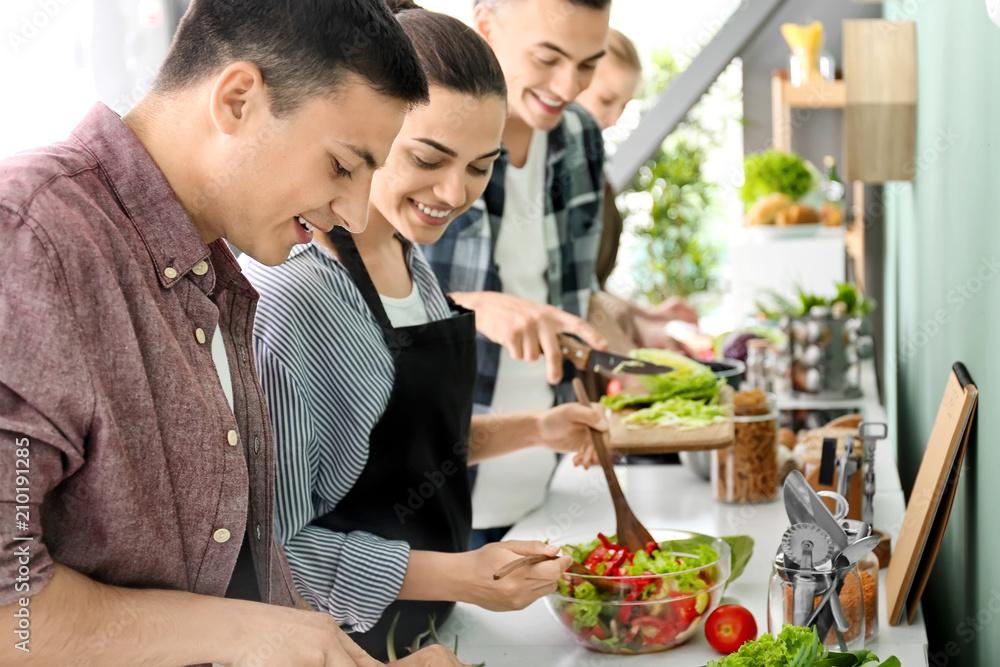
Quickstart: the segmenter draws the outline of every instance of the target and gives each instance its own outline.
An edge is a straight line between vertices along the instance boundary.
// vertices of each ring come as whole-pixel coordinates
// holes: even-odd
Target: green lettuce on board
[[[657,402],[646,408],[642,408],[631,414],[623,421],[628,429],[639,429],[653,427],[675,426],[680,430],[692,430],[729,420],[732,410],[727,406],[682,398],[672,398]]]
[[[717,379],[711,368],[680,354],[666,350],[641,348],[628,353],[630,357],[644,361],[674,368],[674,370],[663,374],[638,376],[650,393],[641,396],[624,393],[614,396],[605,396],[601,398],[602,405],[613,410],[619,410],[632,407],[647,407],[659,402],[677,398],[713,403],[717,402],[719,389],[725,381]]]

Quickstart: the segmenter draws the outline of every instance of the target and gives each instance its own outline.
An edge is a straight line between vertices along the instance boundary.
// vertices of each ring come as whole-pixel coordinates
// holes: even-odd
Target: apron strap
[[[370,277],[350,232],[337,225],[328,235],[337,251],[341,262],[347,270],[375,318],[387,339],[390,332],[394,330],[390,320],[385,311],[380,297]]]

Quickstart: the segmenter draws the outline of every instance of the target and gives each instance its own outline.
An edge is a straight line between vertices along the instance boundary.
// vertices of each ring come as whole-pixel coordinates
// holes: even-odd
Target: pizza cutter
[[[817,577],[815,569],[819,566],[829,562],[834,550],[834,543],[828,532],[811,523],[798,523],[789,527],[783,536],[781,546],[785,565],[795,570],[791,577],[792,589],[792,623],[797,626],[804,626],[812,610],[817,587],[823,577]]]

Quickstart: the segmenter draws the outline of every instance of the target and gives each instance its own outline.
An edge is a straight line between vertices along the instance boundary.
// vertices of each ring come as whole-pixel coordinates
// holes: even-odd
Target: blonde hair
[[[622,64],[642,75],[642,64],[637,49],[631,40],[621,32],[616,29],[612,28],[609,30],[608,53],[613,56]]]

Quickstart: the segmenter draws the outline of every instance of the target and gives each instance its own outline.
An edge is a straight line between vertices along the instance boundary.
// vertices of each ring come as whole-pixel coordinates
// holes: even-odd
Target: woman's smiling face
[[[409,112],[392,146],[385,166],[374,173],[370,204],[402,235],[415,243],[430,244],[439,239],[451,221],[470,207],[482,194],[488,183],[494,162],[499,153],[506,112],[506,101],[495,96],[479,97],[457,92],[432,84],[430,88],[430,102]]]

